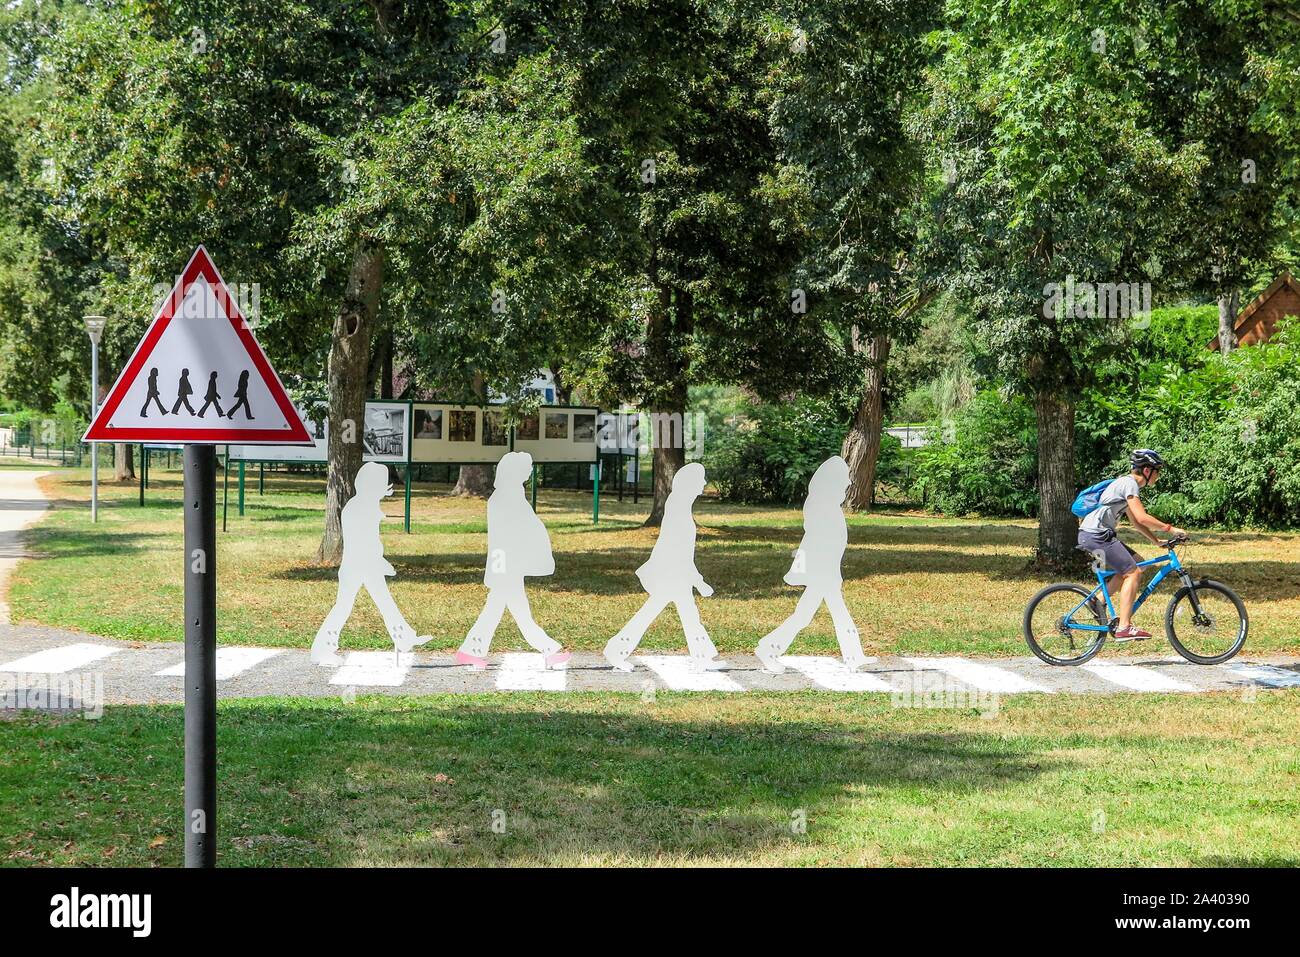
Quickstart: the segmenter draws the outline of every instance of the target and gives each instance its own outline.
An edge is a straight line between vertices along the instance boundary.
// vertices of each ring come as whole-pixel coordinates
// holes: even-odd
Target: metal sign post
[[[232,443],[312,445],[311,438],[229,290],[203,247],[197,248],[104,402],[98,407],[83,440],[89,442],[141,442],[141,505],[148,482],[150,451],[145,443],[161,441],[183,445],[184,603],[184,862],[187,867],[213,867],[216,863],[216,446]],[[208,375],[203,405],[196,413],[188,399],[196,392],[188,376]],[[163,393],[176,398],[169,413],[163,404]],[[215,418],[203,418],[210,405],[217,406]],[[243,464],[241,460],[240,503],[243,512]]]
[[[215,447],[210,445],[186,445],[184,451],[184,544],[186,565],[184,582],[185,644],[184,747],[185,867],[215,867],[216,860],[216,568]]]
[[[91,344],[91,390],[90,417],[92,421],[98,409],[98,349],[102,334],[107,321],[105,316],[87,315],[83,319]],[[98,504],[98,444],[94,442],[91,446],[91,522],[97,522]]]

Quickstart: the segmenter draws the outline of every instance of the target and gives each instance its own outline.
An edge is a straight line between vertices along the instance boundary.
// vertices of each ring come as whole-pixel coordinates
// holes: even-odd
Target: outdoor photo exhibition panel
[[[402,465],[408,462],[407,451],[410,447],[410,403],[403,401],[371,400],[366,403],[362,426],[359,430],[359,437],[363,444],[363,460]],[[323,464],[327,462],[328,422],[323,416],[320,422],[312,422],[302,410],[297,411],[313,441],[312,445],[302,447],[271,445],[254,446],[230,445],[230,457],[232,461],[275,463],[308,463]]]
[[[412,462],[418,464],[496,464],[509,450],[509,431],[505,424],[504,411],[499,408],[416,401],[413,406]]]
[[[507,425],[504,407],[495,406],[474,406],[417,401],[413,406],[412,463],[469,464],[496,463],[511,449],[511,430]],[[542,406],[534,413],[524,416],[514,428],[513,451],[529,452],[536,464],[580,464],[596,462],[598,440],[598,410],[592,407]]]
[[[522,418],[514,430],[514,450],[528,452],[538,464],[551,463],[555,464],[594,463],[597,459],[599,410],[593,407],[559,406],[541,406],[536,413]]]

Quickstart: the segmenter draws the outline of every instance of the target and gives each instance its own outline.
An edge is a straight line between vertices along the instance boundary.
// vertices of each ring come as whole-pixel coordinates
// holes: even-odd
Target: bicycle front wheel
[[[1042,660],[1052,665],[1075,665],[1084,663],[1098,653],[1109,630],[1090,630],[1079,628],[1078,624],[1104,625],[1108,622],[1099,620],[1086,603],[1091,592],[1077,585],[1061,583],[1048,586],[1033,597],[1026,609],[1023,621],[1024,637],[1031,651]]]
[[[1168,606],[1166,616],[1166,629],[1169,642],[1182,657],[1194,663],[1210,665],[1227,661],[1239,652],[1246,640],[1248,629],[1248,616],[1244,605],[1235,593],[1224,584],[1210,580],[1200,580],[1191,587],[1183,586],[1175,593]]]

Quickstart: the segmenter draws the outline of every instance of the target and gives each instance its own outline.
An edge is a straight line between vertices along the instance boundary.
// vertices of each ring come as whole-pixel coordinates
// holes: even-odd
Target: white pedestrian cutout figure
[[[669,604],[674,604],[684,631],[691,665],[697,670],[718,670],[726,667],[725,661],[717,658],[717,651],[700,618],[694,592],[708,598],[714,591],[695,566],[696,528],[692,513],[693,503],[705,488],[705,469],[698,463],[689,463],[676,473],[665,508],[660,532],[648,561],[637,569],[637,575],[648,595],[641,609],[606,645],[603,653],[614,669],[633,671],[631,655],[652,623]]]
[[[488,550],[484,581],[489,593],[484,607],[455,656],[455,661],[481,671],[486,668],[490,643],[505,611],[509,610],[525,640],[541,654],[545,668],[556,668],[572,657],[535,622],[525,591],[524,578],[553,575],[555,567],[550,541],[545,526],[529,504],[524,487],[533,470],[533,459],[527,452],[509,452],[497,463],[493,491],[487,504]]]
[[[800,631],[810,623],[823,601],[830,612],[844,663],[850,671],[856,671],[870,662],[862,649],[858,630],[843,598],[841,564],[848,540],[847,524],[842,508],[850,482],[849,469],[844,459],[837,455],[823,462],[811,479],[804,507],[804,534],[784,581],[792,585],[802,585],[805,589],[792,614],[778,627],[760,641],[755,653],[767,671],[779,674],[786,669],[779,661]]]
[[[338,574],[339,585],[336,602],[318,631],[311,649],[310,658],[314,663],[325,666],[337,666],[344,663],[338,653],[341,631],[351,614],[359,590],[364,587],[376,605],[398,653],[404,653],[429,640],[433,636],[417,636],[398,608],[390,593],[386,578],[396,574],[395,569],[384,557],[380,531],[383,514],[380,505],[383,498],[392,494],[386,466],[373,462],[362,464],[355,478],[355,493],[342,510],[343,555]]]

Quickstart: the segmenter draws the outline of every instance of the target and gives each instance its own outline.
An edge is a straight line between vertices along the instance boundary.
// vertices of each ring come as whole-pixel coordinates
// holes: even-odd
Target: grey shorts
[[[1104,570],[1110,570],[1118,574],[1125,574],[1137,566],[1136,553],[1121,541],[1113,531],[1096,532],[1080,529],[1078,536],[1078,548],[1092,555],[1095,561],[1100,562]]]

